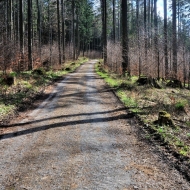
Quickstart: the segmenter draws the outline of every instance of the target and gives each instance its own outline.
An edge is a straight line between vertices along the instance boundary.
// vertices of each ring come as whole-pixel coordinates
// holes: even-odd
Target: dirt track
[[[138,138],[136,134],[137,129],[137,125],[117,99],[105,86],[104,82],[94,73],[94,66],[95,60],[83,65],[76,73],[71,74],[58,84],[47,100],[42,103],[39,107],[27,115],[25,119],[18,121],[12,126],[7,127],[4,135],[0,135],[0,189],[13,190],[33,190],[37,189],[50,190],[67,190],[71,189],[84,190],[128,190],[132,189],[147,190],[177,189],[175,190],[190,189],[189,185],[175,169],[165,163],[159,155],[154,153],[154,149]]]

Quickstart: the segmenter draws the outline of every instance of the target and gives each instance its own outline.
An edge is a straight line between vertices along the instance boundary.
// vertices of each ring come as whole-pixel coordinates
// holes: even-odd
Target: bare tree
[[[28,0],[28,69],[31,70],[33,69],[32,62],[32,0]]]
[[[172,39],[173,55],[173,76],[176,80],[177,78],[177,42],[176,27],[176,0],[172,0]]]
[[[121,14],[122,18],[121,16],[122,28],[122,56],[123,60],[122,65],[122,75],[125,76],[125,73],[127,70],[128,74],[129,75],[130,75],[129,62],[129,46],[128,41],[129,43],[128,34],[128,4],[127,0],[121,0],[121,10],[122,10]]]
[[[169,73],[168,72],[168,48],[167,33],[167,0],[163,0],[164,4],[164,49],[165,63],[165,77],[167,78]]]
[[[113,42],[115,43],[116,36],[115,31],[115,0],[113,0],[112,4],[113,2]]]
[[[103,49],[103,55],[104,63],[106,66],[107,62],[107,4],[106,0],[101,0],[101,4],[102,16],[102,33]]]
[[[63,62],[65,62],[65,23],[64,8],[64,2],[65,1],[61,0],[61,12],[62,26],[62,42],[63,56],[62,55],[63,59]]]
[[[57,0],[57,22],[58,36],[58,44],[59,58],[59,63],[61,66],[61,46],[60,31],[60,15],[59,11],[60,13],[59,8],[59,0]]]

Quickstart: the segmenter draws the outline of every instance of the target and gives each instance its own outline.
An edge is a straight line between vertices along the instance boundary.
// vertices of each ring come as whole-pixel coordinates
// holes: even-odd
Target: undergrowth
[[[146,138],[156,139],[161,142],[170,146],[170,148],[182,156],[190,156],[190,110],[189,106],[190,98],[190,93],[188,89],[168,88],[164,87],[160,89],[153,88],[152,86],[146,85],[141,86],[136,83],[138,77],[136,76],[127,77],[123,78],[111,73],[104,69],[103,65],[100,60],[95,67],[97,74],[103,78],[109,86],[113,88],[116,94],[127,108],[137,116],[148,128]],[[175,127],[165,126],[159,126],[156,122],[158,118],[159,111],[163,111],[163,110],[171,114],[175,122]]]
[[[2,75],[0,75],[0,122],[2,122],[3,118],[8,114],[12,112],[18,108],[22,104],[32,97],[34,98],[36,94],[37,95],[38,95],[43,92],[46,86],[59,79],[63,76],[69,73],[74,71],[83,63],[89,60],[83,56],[76,61],[74,62],[71,61],[64,63],[64,65],[58,70],[49,69],[47,72],[44,68],[39,68],[35,70],[31,71],[26,71],[18,73],[16,72],[12,72],[8,75],[14,77],[14,84],[10,86],[1,83],[2,79]]]

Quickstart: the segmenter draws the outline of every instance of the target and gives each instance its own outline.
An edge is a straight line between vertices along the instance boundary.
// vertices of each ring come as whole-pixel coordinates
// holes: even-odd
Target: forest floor
[[[172,88],[167,86],[165,81],[159,81],[159,85],[163,87],[160,89],[153,87],[152,84],[146,84],[142,85],[138,83],[138,77],[134,76],[128,77],[123,78],[117,75],[106,70],[100,62],[96,64],[96,72],[101,76],[112,89],[116,95],[132,114],[138,119],[141,124],[141,130],[144,131],[146,138],[152,142],[156,144],[161,151],[170,161],[172,163],[189,179],[190,179],[190,113],[190,90],[185,88]],[[161,111],[167,112],[171,117],[175,126],[163,125],[158,124],[159,114],[160,110]]]
[[[47,96],[48,92],[47,92],[50,87],[57,81],[58,81],[68,74],[68,73],[73,72],[82,64],[89,59],[82,57],[75,62],[71,61],[66,62],[62,67],[55,65],[54,68],[44,68],[42,67],[38,69],[34,69],[33,71],[26,71],[18,73],[19,72],[11,72],[4,74],[0,71],[0,126],[1,126],[7,123],[19,113],[19,112],[34,108],[36,106],[37,100],[43,99]],[[13,84],[9,85],[6,84],[8,77],[13,78]],[[0,128],[0,132],[3,130]]]
[[[35,109],[22,113],[9,124],[4,125],[0,139],[0,189],[4,190],[41,189],[58,189],[62,190],[71,189],[84,189],[113,190],[118,189],[127,190],[138,189],[143,190],[147,189],[156,190],[160,189],[177,190],[181,189],[186,190],[190,189],[190,185],[187,181],[178,171],[173,164],[168,161],[161,153],[157,146],[151,144],[143,132],[139,122],[123,105],[104,82],[94,71],[94,66],[97,61],[90,61],[83,65],[75,72],[70,74],[46,92],[50,95]]]

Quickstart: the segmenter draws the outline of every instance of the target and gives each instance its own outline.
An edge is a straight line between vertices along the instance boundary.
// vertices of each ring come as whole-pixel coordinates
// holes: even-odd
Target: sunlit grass
[[[42,74],[40,74],[37,72],[30,71],[26,71],[18,73],[14,72],[9,73],[9,76],[11,76],[15,78],[15,84],[11,86],[4,85],[0,83],[0,122],[2,118],[2,117],[7,114],[11,112],[21,105],[25,99],[26,100],[31,94],[35,94],[37,95],[40,91],[40,93],[44,90],[46,86],[50,84],[54,81],[69,73],[74,71],[83,63],[88,61],[88,58],[84,57],[80,57],[79,59],[74,62],[70,61],[66,62],[63,66],[63,67],[58,70],[55,70],[51,69],[47,71],[43,68],[38,68],[38,70],[40,70]],[[67,72],[64,68],[66,67],[70,69]]]
[[[147,125],[150,130],[150,134],[147,134],[148,138],[158,138],[165,143],[170,145],[171,149],[183,156],[190,156],[190,143],[188,143],[190,138],[190,123],[189,119],[187,115],[189,112],[189,92],[187,89],[169,88],[165,88],[159,89],[144,85],[141,86],[136,83],[138,76],[126,77],[121,77],[111,73],[103,69],[103,64],[100,63],[96,64],[96,73],[101,76],[105,80],[107,84],[114,88],[115,92],[120,99],[127,108],[131,112],[135,114],[140,118],[143,123]],[[175,127],[167,126],[158,126],[156,122],[158,118],[158,114],[160,110],[164,110],[176,117],[185,116],[180,120],[184,120],[184,124],[188,128],[182,128],[176,125]],[[183,119],[186,118],[187,120]]]

